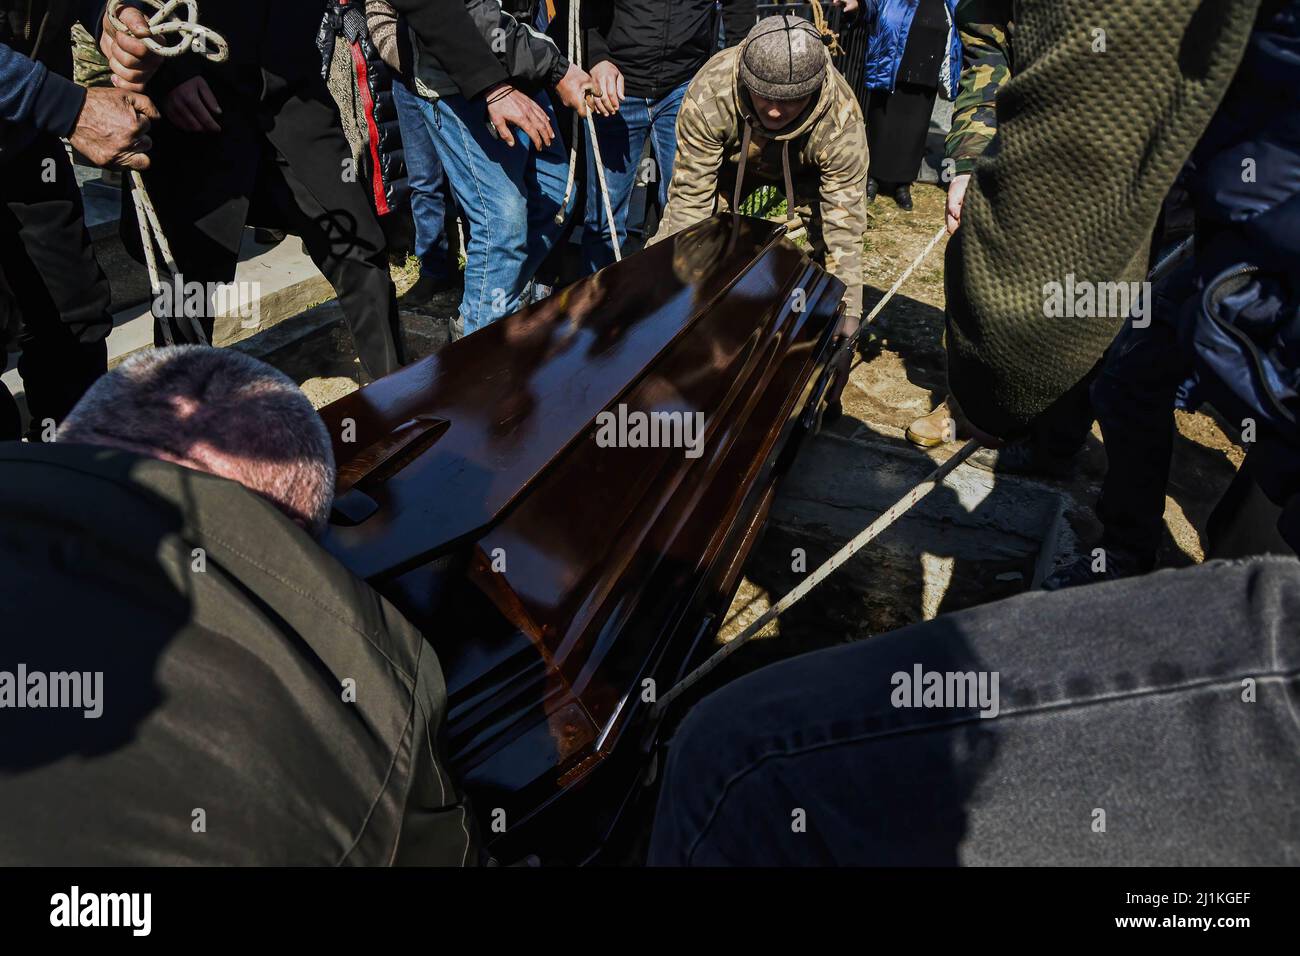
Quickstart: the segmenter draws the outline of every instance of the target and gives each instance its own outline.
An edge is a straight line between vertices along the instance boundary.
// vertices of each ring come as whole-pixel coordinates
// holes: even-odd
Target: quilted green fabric
[[[982,431],[1012,438],[1090,371],[1123,324],[1124,316],[1046,317],[1048,283],[1138,281],[1144,279],[1150,240],[1163,198],[1213,116],[1239,64],[1258,11],[1259,0],[1020,0],[1015,7],[1017,30],[1013,42],[1016,71],[997,98],[998,133],[986,155],[977,161],[959,230],[948,248],[946,274],[950,387],[968,418]]]

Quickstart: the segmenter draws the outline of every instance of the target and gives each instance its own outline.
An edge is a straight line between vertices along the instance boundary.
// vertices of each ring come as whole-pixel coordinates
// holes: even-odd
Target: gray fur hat
[[[741,82],[750,92],[771,100],[795,100],[811,94],[822,85],[829,61],[822,36],[811,23],[799,17],[787,14],[770,16],[759,20],[743,41],[739,53]]]

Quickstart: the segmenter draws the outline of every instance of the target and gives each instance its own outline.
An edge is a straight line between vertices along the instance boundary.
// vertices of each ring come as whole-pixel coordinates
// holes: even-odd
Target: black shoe
[[[1072,478],[1076,470],[1076,456],[1062,458],[1044,453],[1028,442],[1022,442],[997,449],[981,448],[971,456],[969,463],[995,473],[1066,479]]]
[[[893,197],[897,205],[905,211],[913,211],[913,202],[910,189],[910,185],[905,184],[898,187],[894,192]]]
[[[254,229],[254,241],[260,244],[274,246],[279,244],[285,240],[287,233],[283,230],[270,228],[258,227]]]
[[[1052,591],[1089,584],[1123,579],[1145,573],[1142,563],[1136,558],[1125,552],[1097,548],[1092,553],[1080,556],[1070,563],[1060,568],[1044,580],[1042,589]]]
[[[868,182],[866,195],[868,203],[873,203],[877,197],[879,190],[879,185],[876,180],[869,178]]]
[[[398,297],[399,307],[418,307],[430,304],[434,297],[455,287],[455,283],[450,279],[438,279],[422,272],[419,278],[403,295]]]

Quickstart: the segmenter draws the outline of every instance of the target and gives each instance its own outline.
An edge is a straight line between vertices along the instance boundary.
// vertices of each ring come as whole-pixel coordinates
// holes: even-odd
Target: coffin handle
[[[367,479],[381,480],[399,471],[412,459],[426,450],[444,434],[450,424],[449,420],[433,416],[418,416],[397,427],[360,451],[339,467],[336,482],[336,496],[341,496]]]

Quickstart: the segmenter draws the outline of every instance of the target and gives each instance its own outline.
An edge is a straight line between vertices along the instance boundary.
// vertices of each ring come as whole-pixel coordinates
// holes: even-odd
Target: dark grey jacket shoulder
[[[0,444],[0,585],[5,637],[0,652],[0,864],[240,864],[313,865],[477,862],[469,816],[437,754],[446,687],[436,658],[415,627],[268,503],[232,482],[131,454],[83,446]],[[81,688],[76,708],[50,708],[54,679],[49,679],[45,707],[16,708],[13,694],[19,669],[26,674],[64,675],[63,688]],[[33,704],[29,675],[25,701]]]

